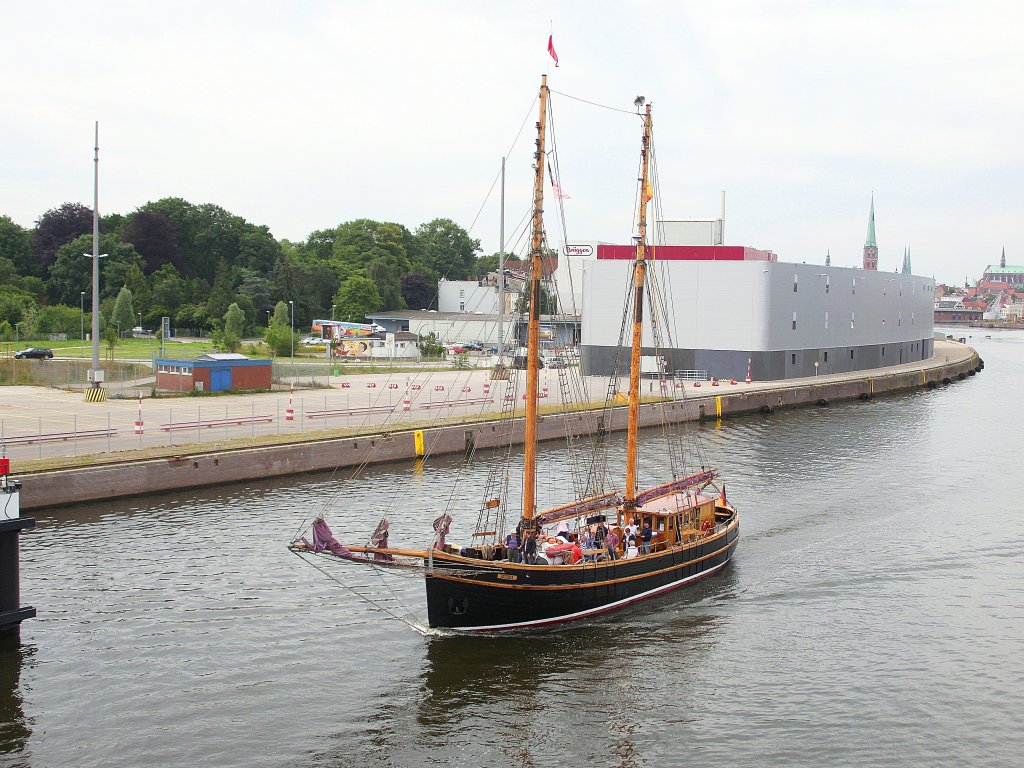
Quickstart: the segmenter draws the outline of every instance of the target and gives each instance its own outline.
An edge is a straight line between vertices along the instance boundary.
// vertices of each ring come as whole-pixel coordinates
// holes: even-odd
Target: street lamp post
[[[92,314],[91,323],[92,345],[92,365],[89,372],[90,391],[86,395],[86,401],[91,402],[101,402],[106,400],[106,394],[102,387],[105,376],[104,371],[100,368],[99,353],[99,260],[107,255],[99,253],[100,238],[99,225],[98,178],[98,120],[95,125],[94,171],[93,241],[92,257]]]
[[[331,320],[334,321],[335,319],[335,313],[336,305],[332,304],[331,307]]]
[[[291,357],[294,358],[294,304],[293,300],[289,300],[290,320],[290,329]]]
[[[15,323],[16,333],[16,344],[20,343],[20,327],[21,323],[20,321]]]
[[[84,343],[84,300],[85,292],[81,290],[80,295],[80,340]]]
[[[141,330],[142,326],[142,314],[143,313],[139,312],[135,314],[137,314],[139,318],[139,327]]]

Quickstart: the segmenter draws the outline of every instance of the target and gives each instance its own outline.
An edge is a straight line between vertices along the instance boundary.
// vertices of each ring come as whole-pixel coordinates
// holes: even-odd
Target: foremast
[[[650,148],[652,128],[651,105],[647,104],[644,116],[644,128],[642,144],[637,244],[634,264],[633,285],[634,289],[629,392],[626,470],[623,510],[631,510],[637,508],[637,473],[642,333],[647,251],[646,235],[647,223],[647,204],[652,198],[649,173]]]
[[[522,514],[525,530],[531,530],[536,526],[533,522],[536,512],[536,468],[539,379],[539,348],[543,246],[543,208],[544,172],[546,161],[545,143],[546,131],[546,115],[549,92],[546,75],[543,75],[539,98],[538,136],[536,142],[531,248],[530,256],[529,313],[527,342],[526,401],[524,444],[524,481]]]

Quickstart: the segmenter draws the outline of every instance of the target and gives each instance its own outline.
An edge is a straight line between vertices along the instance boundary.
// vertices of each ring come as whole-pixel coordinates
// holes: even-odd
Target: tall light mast
[[[86,392],[86,402],[102,402],[106,400],[106,391],[102,386],[104,379],[104,371],[99,367],[99,259],[103,256],[99,252],[99,214],[98,191],[98,120],[95,125],[94,170],[93,250],[91,255],[92,261],[92,313],[91,317],[92,365],[88,373],[88,379],[91,386]]]

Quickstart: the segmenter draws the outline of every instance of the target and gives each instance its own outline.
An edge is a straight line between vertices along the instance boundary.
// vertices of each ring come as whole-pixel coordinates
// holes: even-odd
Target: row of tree
[[[438,280],[472,278],[497,266],[497,256],[479,256],[479,242],[451,220],[438,218],[411,230],[398,223],[358,219],[311,233],[304,242],[277,241],[266,226],[255,225],[213,204],[196,205],[179,198],[167,198],[146,204],[131,214],[102,216],[100,223],[100,308],[103,325],[119,326],[122,334],[141,321],[144,327],[157,328],[161,317],[169,316],[175,328],[206,335],[228,331],[227,312],[233,306],[241,313],[241,326],[231,328],[239,337],[265,332],[283,303],[297,328],[307,327],[314,318],[362,321],[367,311],[427,309],[435,305]],[[0,215],[0,338],[58,333],[74,337],[81,332],[83,312],[91,312],[92,210],[82,204],[66,203],[41,215],[34,228],[26,229]]]

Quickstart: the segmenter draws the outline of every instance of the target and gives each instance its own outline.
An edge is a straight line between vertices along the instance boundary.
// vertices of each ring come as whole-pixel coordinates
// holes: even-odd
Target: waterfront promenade
[[[26,386],[0,389],[0,435],[18,476],[33,475],[22,498],[25,508],[273,476],[362,463],[406,459],[414,454],[412,431],[424,429],[436,454],[491,446],[494,430],[480,427],[496,417],[504,405],[521,406],[522,388],[512,382],[490,381],[486,369],[408,374],[360,374],[343,377],[325,388],[256,394],[110,401],[104,404],[87,404],[81,394]],[[672,419],[682,421],[826,403],[945,383],[974,373],[979,361],[973,349],[965,344],[937,340],[932,359],[880,369],[780,381],[670,387]],[[542,372],[543,406],[560,411],[565,371]],[[590,402],[601,403],[608,383],[604,377],[591,377],[584,384]],[[540,433],[549,440],[564,434],[564,425],[551,421]],[[657,397],[662,391],[657,381],[643,380],[644,397]],[[188,476],[164,471],[167,467],[190,467]],[[647,423],[655,423],[661,416],[648,408]],[[620,428],[614,416],[609,429]]]

